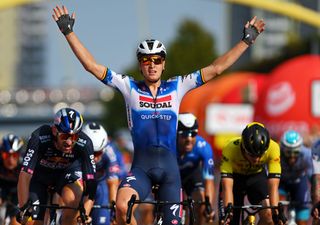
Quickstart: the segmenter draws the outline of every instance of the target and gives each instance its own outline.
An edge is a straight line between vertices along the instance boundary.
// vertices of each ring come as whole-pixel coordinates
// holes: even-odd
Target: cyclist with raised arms
[[[183,76],[178,76],[166,81],[160,79],[165,68],[166,50],[164,46],[160,41],[151,39],[143,41],[138,45],[137,54],[138,63],[143,76],[143,81],[136,81],[131,77],[118,73],[103,65],[97,63],[92,55],[82,44],[73,30],[75,19],[75,14],[69,15],[67,8],[58,6],[53,9],[53,17],[74,53],[85,69],[105,84],[115,88],[121,92],[125,99],[127,110],[128,122],[134,145],[134,157],[130,173],[121,183],[117,195],[116,205],[117,209],[117,221],[119,225],[125,224],[127,208],[127,203],[133,194],[143,201],[150,193],[152,185],[159,184],[159,198],[164,201],[177,202],[181,201],[181,187],[179,171],[176,158],[176,148],[177,120],[180,102],[185,94],[189,91],[202,85],[221,73],[235,62],[255,40],[264,29],[265,23],[255,17],[245,25],[243,39],[229,51],[204,68]],[[179,224],[181,208],[179,204],[165,205],[163,224]],[[131,224],[136,224],[136,219],[132,218]]]
[[[279,190],[280,196],[280,200],[289,200],[293,203],[292,207],[295,209],[296,215],[296,220],[298,225],[307,225],[310,215],[310,210],[308,204],[310,200],[310,192],[309,188],[310,184],[309,182],[312,174],[312,157],[311,150],[303,145],[303,139],[300,134],[296,131],[292,130],[287,130],[282,136],[280,141],[281,159],[281,164],[282,172],[280,182]]]
[[[81,131],[83,123],[82,114],[71,108],[62,108],[54,115],[54,123],[50,125],[45,124],[36,129],[31,135],[28,142],[26,152],[23,158],[22,166],[18,183],[18,198],[20,208],[24,209],[30,197],[34,201],[39,200],[40,204],[46,204],[49,196],[49,190],[53,190],[60,195],[62,201],[65,206],[77,208],[82,201],[88,216],[92,207],[96,192],[95,169],[93,146],[90,138]],[[41,207],[39,211],[35,211],[33,215],[26,215],[21,212],[19,220],[23,225],[30,216],[35,224],[43,224],[45,211],[45,208]],[[78,211],[71,209],[63,209],[61,219],[61,224],[66,225],[77,224],[77,219]],[[92,220],[88,217],[88,221]]]
[[[178,119],[178,141],[177,139],[178,147],[178,161],[181,177],[182,187],[186,195],[192,197],[193,200],[205,202],[205,196],[208,196],[212,211],[208,213],[205,209],[205,204],[200,207],[196,206],[197,210],[196,219],[196,224],[202,225],[208,222],[213,222],[214,216],[213,205],[215,192],[214,187],[214,167],[213,150],[208,142],[198,134],[198,122],[196,117],[191,113],[180,113]]]
[[[106,131],[103,126],[94,122],[90,122],[83,128],[83,132],[88,135],[92,141],[94,150],[94,158],[96,165],[96,173],[97,187],[96,196],[94,201],[96,205],[108,205],[112,202],[115,202],[116,198],[117,189],[119,184],[119,175],[120,169],[117,160],[116,150],[113,145],[108,144],[108,136]],[[92,223],[94,225],[110,225],[110,210],[106,209],[95,209],[91,211]]]
[[[14,134],[10,133],[2,136],[2,141],[0,145],[0,151],[1,155],[0,160],[0,208],[4,208],[4,214],[0,213],[0,220],[2,225],[7,218],[11,219],[10,220],[10,224],[13,225],[18,224],[15,217],[18,212],[16,207],[14,207],[18,204],[17,193],[17,186],[19,174],[21,166],[21,152],[24,146],[24,142],[22,138]]]
[[[241,137],[237,137],[229,141],[222,151],[222,160],[220,168],[221,172],[221,191],[220,196],[225,207],[220,209],[220,220],[223,220],[226,207],[230,203],[235,206],[243,206],[245,194],[250,203],[256,205],[260,204],[263,206],[277,206],[279,199],[278,189],[281,175],[280,154],[280,149],[278,144],[270,138],[268,130],[260,123],[254,122],[247,125],[243,131]],[[281,218],[276,210],[264,209],[259,212],[260,219],[259,224],[284,224],[286,218]],[[231,221],[222,221],[231,224],[239,224],[240,216],[240,209],[234,209]],[[267,165],[268,175],[265,169]]]

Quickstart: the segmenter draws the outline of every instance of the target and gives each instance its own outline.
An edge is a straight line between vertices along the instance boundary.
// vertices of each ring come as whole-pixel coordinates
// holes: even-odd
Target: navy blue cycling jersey
[[[312,154],[311,149],[308,148],[304,146],[302,146],[296,162],[294,166],[288,165],[287,161],[286,161],[285,157],[281,157],[281,165],[282,171],[281,178],[281,182],[292,183],[297,183],[303,176],[311,177],[312,173]]]
[[[214,165],[213,152],[211,147],[209,143],[206,142],[201,136],[197,135],[195,144],[191,152],[186,152],[182,157],[181,154],[178,158],[178,162],[181,175],[182,179],[183,178],[191,174],[192,174],[192,172],[198,168],[201,163],[202,167],[202,178],[205,179],[214,179]]]
[[[186,93],[192,89],[200,86],[204,83],[200,70],[184,76],[178,76],[166,81],[161,81],[160,87],[158,87],[157,96],[153,97],[147,85],[142,81],[136,81],[131,77],[119,74],[107,68],[106,75],[102,81],[102,82],[120,91],[124,97],[126,104],[128,125],[133,139],[134,147],[134,158],[139,153],[145,151],[151,147],[160,147],[168,150],[176,155],[176,139],[177,117],[181,100]]]
[[[48,174],[55,171],[62,171],[66,169],[70,166],[77,160],[81,162],[82,171],[83,175],[82,177],[86,180],[94,180],[95,172],[96,168],[94,160],[93,150],[93,146],[90,138],[82,132],[79,133],[79,137],[76,143],[73,148],[72,152],[68,153],[65,153],[57,149],[56,148],[54,142],[55,137],[53,136],[51,126],[47,125],[43,125],[34,131],[31,135],[28,142],[27,149],[23,158],[22,166],[21,170],[30,174],[34,174],[35,171],[42,174]]]

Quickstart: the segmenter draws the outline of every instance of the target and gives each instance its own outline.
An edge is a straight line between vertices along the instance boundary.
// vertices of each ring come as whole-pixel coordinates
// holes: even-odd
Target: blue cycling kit
[[[312,154],[310,149],[302,146],[296,162],[293,166],[288,164],[285,157],[281,157],[281,165],[282,171],[280,183],[279,188],[279,194],[284,195],[290,194],[290,200],[293,202],[300,203],[295,207],[296,213],[296,219],[301,220],[308,220],[310,214],[310,210],[307,202],[310,202],[309,184],[308,184],[312,174]]]
[[[211,147],[209,143],[205,142],[207,141],[200,136],[198,134],[196,137],[196,142],[192,150],[193,151],[188,152],[183,156],[178,157],[178,161],[181,175],[181,177],[186,177],[191,174],[196,169],[201,165],[202,167],[202,178],[205,179],[214,179],[214,165],[213,152]]]
[[[203,180],[214,180],[214,165],[213,152],[211,147],[209,143],[204,139],[198,135],[194,138],[196,138],[195,143],[191,151],[185,151],[179,147],[178,162],[181,176],[182,186],[185,192],[189,196],[191,196],[193,192],[199,191],[204,189],[204,185]]]
[[[166,81],[162,81],[157,91],[155,98],[144,81],[136,81],[132,78],[107,69],[106,75],[102,80],[102,82],[120,91],[124,97],[126,104],[128,125],[132,136],[134,147],[134,156],[131,170],[126,179],[122,180],[120,187],[131,187],[137,191],[141,200],[145,199],[151,191],[152,184],[160,184],[159,191],[159,199],[166,201],[174,201],[176,202],[181,200],[181,187],[179,171],[176,158],[176,148],[177,120],[180,103],[184,95],[189,91],[204,84],[200,70],[184,76],[178,76]],[[163,208],[165,215],[163,224],[174,224],[179,223],[182,211],[180,205],[169,205]]]
[[[97,188],[95,200],[95,205],[109,205],[109,192],[106,180],[117,179],[119,171],[120,171],[117,159],[116,151],[115,147],[111,145],[107,145],[104,149],[104,153],[102,154],[101,159],[96,164],[96,178],[98,183]],[[107,209],[93,209],[91,213],[92,221],[92,225],[110,225],[110,211]]]

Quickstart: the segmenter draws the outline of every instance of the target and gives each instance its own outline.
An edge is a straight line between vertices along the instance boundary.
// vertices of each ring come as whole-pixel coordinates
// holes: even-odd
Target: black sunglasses
[[[183,131],[179,131],[178,134],[183,137],[185,138],[190,137],[195,137],[198,133],[198,131],[192,130],[187,130]]]

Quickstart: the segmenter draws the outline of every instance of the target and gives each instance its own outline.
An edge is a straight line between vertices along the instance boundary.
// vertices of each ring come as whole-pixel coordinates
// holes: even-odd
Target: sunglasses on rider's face
[[[284,154],[286,157],[297,157],[300,153],[300,151],[285,151]]]
[[[1,155],[2,159],[5,160],[9,158],[9,157],[18,158],[19,157],[19,153],[17,152],[10,153],[8,152],[2,152]]]
[[[178,133],[181,137],[185,138],[190,137],[194,137],[199,133],[195,130],[190,130],[192,131],[179,131]]]
[[[164,59],[160,56],[156,55],[151,55],[153,56],[143,56],[138,60],[144,65],[150,65],[152,61],[155,65],[159,65],[162,64],[163,60]]]
[[[78,134],[70,134],[62,133],[58,133],[58,136],[60,139],[65,141],[66,140],[71,139],[72,142],[73,140],[73,142],[78,140],[79,136]]]

